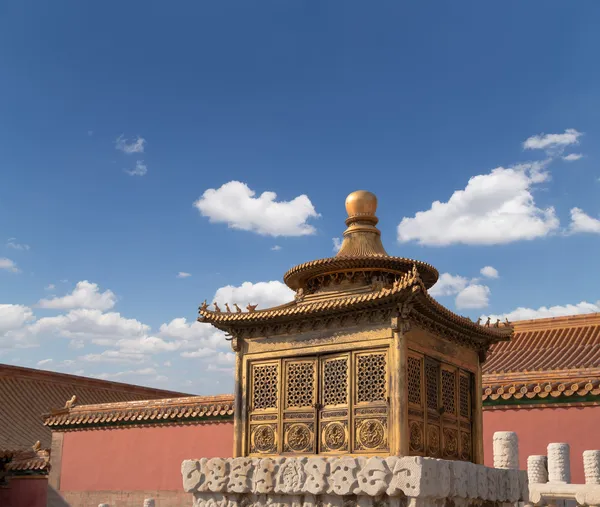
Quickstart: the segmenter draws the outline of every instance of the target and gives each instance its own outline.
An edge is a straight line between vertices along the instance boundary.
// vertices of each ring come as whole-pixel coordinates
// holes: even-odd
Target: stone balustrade
[[[217,507],[293,505],[299,507],[334,507],[404,506],[425,507],[450,500],[456,505],[468,506],[487,502],[491,506],[528,500],[527,473],[512,469],[502,470],[460,461],[449,461],[419,457],[394,457],[384,458],[341,457],[337,458],[314,457],[308,458],[297,457],[268,459],[240,458],[218,458],[183,461],[182,472],[184,490],[194,494],[194,507]]]

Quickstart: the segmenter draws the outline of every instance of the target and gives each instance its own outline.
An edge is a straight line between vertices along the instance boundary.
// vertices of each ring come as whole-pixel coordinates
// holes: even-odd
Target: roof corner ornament
[[[246,308],[250,314],[255,312],[258,305],[259,304],[252,305],[248,304]]]
[[[229,303],[225,303],[226,312],[228,313],[232,313],[230,308],[228,304]]]
[[[234,308],[235,306],[236,313],[242,313],[242,309],[239,307],[237,303],[234,303]]]
[[[484,324],[484,328],[485,327],[489,328],[490,327],[491,317],[488,317],[486,323]]]
[[[481,320],[482,320],[480,316],[476,322],[476,325],[481,325]]]
[[[76,395],[73,395],[70,400],[67,401],[64,408],[69,409],[73,408],[77,400],[77,399]]]
[[[500,321],[501,323],[500,319],[497,319],[496,323],[494,323],[494,327],[497,328],[501,327],[500,326]]]
[[[512,327],[512,323],[506,318],[505,319],[505,327]]]
[[[207,310],[208,308],[207,300],[205,299],[204,301],[199,308],[200,311],[202,312]]]
[[[214,311],[217,313],[220,313],[221,311],[221,310],[217,303],[215,302],[214,301],[213,305],[215,309]]]
[[[41,443],[38,439],[38,442],[37,440],[33,446],[32,445],[32,450],[37,453],[38,452],[41,450]]]

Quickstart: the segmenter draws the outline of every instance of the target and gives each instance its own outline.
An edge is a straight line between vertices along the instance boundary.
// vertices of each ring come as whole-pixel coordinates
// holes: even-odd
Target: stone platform
[[[325,458],[324,457],[259,459],[243,458],[186,460],[181,464],[184,490],[194,495],[194,507],[237,507],[256,506],[339,507],[386,507],[405,506],[412,507],[485,505],[490,507],[508,503],[525,502],[529,500],[527,472],[510,469],[497,469],[460,461],[450,461],[412,456],[408,457],[367,458],[355,457]]]

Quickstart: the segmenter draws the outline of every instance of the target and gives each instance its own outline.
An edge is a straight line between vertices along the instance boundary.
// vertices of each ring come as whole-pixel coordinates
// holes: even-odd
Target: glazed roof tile
[[[30,448],[33,442],[40,441],[42,448],[50,447],[51,439],[51,430],[43,425],[42,414],[49,412],[53,407],[61,407],[75,394],[77,398],[77,403],[92,403],[115,402],[177,396],[178,393],[107,381],[6,365],[0,365],[0,449],[18,450]]]
[[[483,375],[504,374],[514,372],[546,371],[575,369],[580,370],[600,367],[600,313],[514,322],[515,332],[510,342],[497,343],[491,347],[488,360],[483,365]]]
[[[66,429],[79,427],[112,426],[129,422],[144,425],[167,421],[181,423],[197,421],[199,419],[208,419],[229,418],[233,416],[234,406],[234,399],[232,395],[223,395],[219,396],[191,396],[174,398],[88,405],[77,405],[69,409],[56,410],[45,416],[44,425],[52,429]]]

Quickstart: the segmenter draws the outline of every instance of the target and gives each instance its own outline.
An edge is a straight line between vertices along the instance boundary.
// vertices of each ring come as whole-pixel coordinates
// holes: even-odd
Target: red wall
[[[22,478],[16,477],[11,477],[7,488],[0,488],[0,507],[46,507],[47,499],[47,492],[48,482],[46,477],[37,478],[32,478],[26,477]]]
[[[64,435],[60,484],[60,491],[89,491],[182,490],[181,464],[183,460],[206,457],[231,457],[233,449],[233,423],[229,421],[218,423],[177,426],[153,426],[66,432]]]
[[[600,406],[582,407],[486,410],[483,415],[484,447],[485,464],[493,467],[493,456],[492,445],[494,431],[513,431],[518,434],[519,442],[519,456],[521,469],[526,469],[527,457],[531,455],[547,455],[547,444],[565,442],[570,444],[571,476],[571,483],[584,483],[582,455],[584,450],[600,449]]]

